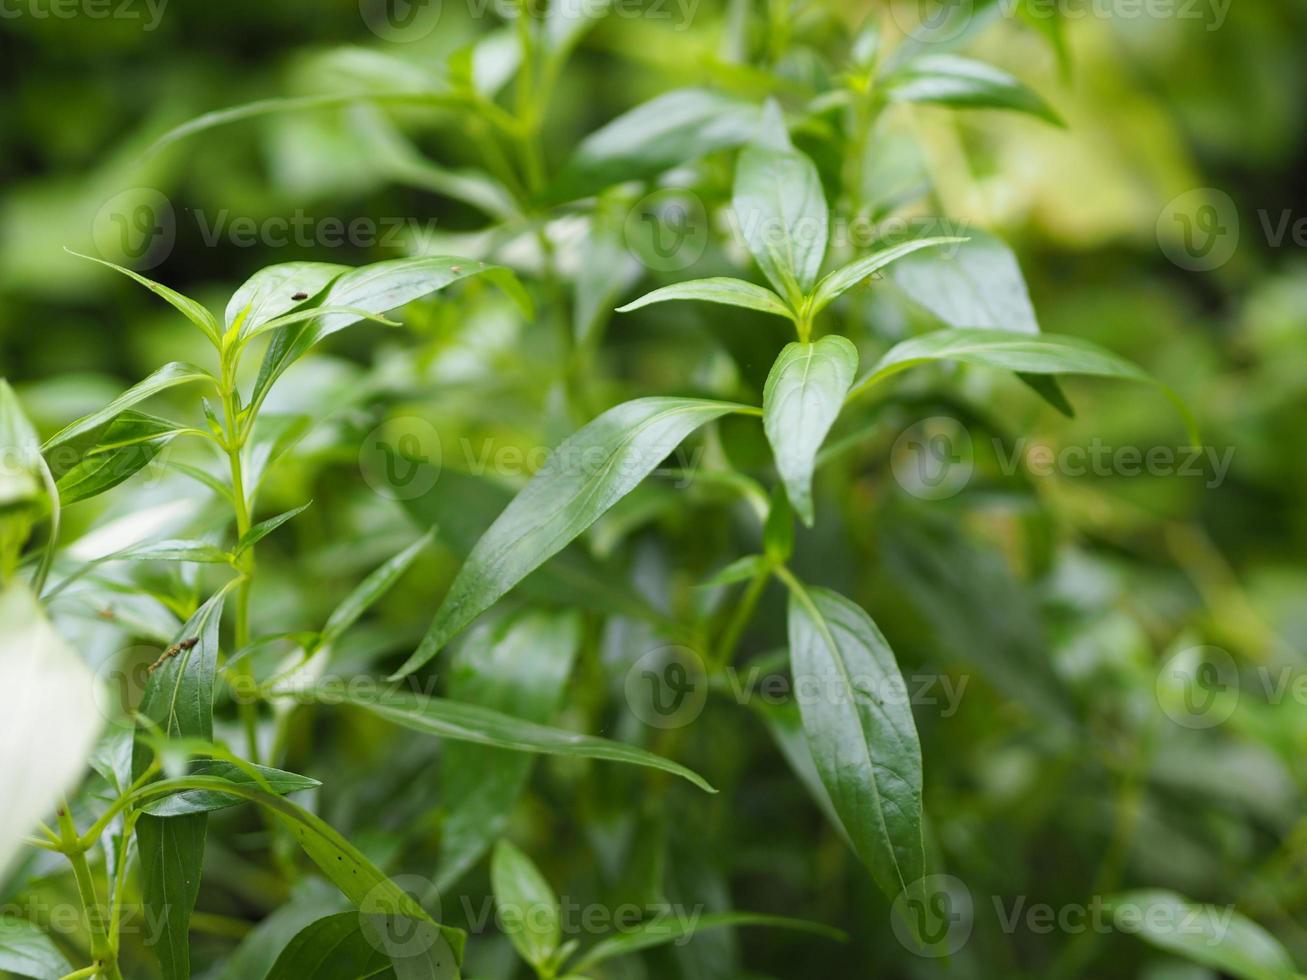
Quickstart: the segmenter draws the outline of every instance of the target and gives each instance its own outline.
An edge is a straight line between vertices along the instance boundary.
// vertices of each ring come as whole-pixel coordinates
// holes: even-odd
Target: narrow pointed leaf
[[[184,428],[167,420],[130,410],[115,418],[102,433],[97,442],[81,461],[62,473],[57,482],[61,502],[65,505],[99,495],[117,486],[148,465]]]
[[[796,689],[820,693],[799,701],[805,735],[819,774],[860,858],[885,894],[893,899],[924,876],[925,865],[922,820],[922,767],[920,746],[904,681],[890,647],[872,620],[860,607],[831,590],[792,586],[789,608],[789,632],[792,668]]]
[[[357,586],[342,601],[330,615],[315,646],[320,647],[330,646],[356,622],[368,608],[385,595],[411,565],[417,557],[433,540],[435,532],[433,528],[412,544],[374,570]]]
[[[703,778],[687,768],[662,757],[626,744],[533,723],[479,706],[405,692],[350,691],[324,684],[321,688],[293,692],[295,697],[308,697],[324,704],[344,704],[364,709],[403,727],[436,736],[521,752],[595,759],[653,768],[680,776],[708,792],[715,792]]]
[[[994,235],[977,230],[969,231],[966,239],[944,240],[958,242],[955,249],[922,251],[896,261],[888,273],[894,284],[912,300],[952,328],[988,328],[1038,335],[1040,329],[1024,277],[1015,254],[1009,246]]]
[[[248,771],[231,763],[217,760],[204,760],[195,765],[193,773],[259,788],[279,795],[283,795],[320,786],[320,781],[298,774],[262,766],[251,766],[259,774],[257,779]],[[212,812],[240,804],[242,800],[231,795],[207,790],[193,790],[172,795],[148,804],[142,808],[143,812],[160,817],[174,817],[189,814]]]
[[[870,372],[855,384],[850,399],[882,380],[914,366],[935,361],[951,360],[1033,374],[1069,374],[1115,378],[1153,384],[1173,403],[1184,421],[1191,441],[1196,445],[1200,443],[1192,413],[1173,391],[1156,381],[1142,368],[1095,344],[1081,339],[1050,334],[1033,335],[1011,331],[982,329],[951,329],[936,331],[901,342],[887,352]]]
[[[506,839],[501,839],[496,846],[491,866],[491,882],[496,903],[510,940],[524,960],[538,970],[548,963],[561,942],[562,936],[559,902],[556,894],[528,856]]]
[[[350,266],[313,262],[292,262],[268,266],[257,272],[235,291],[225,311],[225,325],[230,328],[242,314],[241,331],[247,335],[269,321],[281,316],[311,301],[336,279],[352,270]]]
[[[1043,99],[1010,74],[985,63],[954,55],[940,54],[916,58],[883,80],[883,89],[890,101],[938,104],[960,109],[999,109],[1016,111],[1033,115],[1058,126],[1065,125],[1060,117]]]
[[[693,431],[710,421],[744,407],[725,402],[658,397],[633,400],[610,409],[563,442],[481,538],[458,573],[421,645],[396,676],[403,676],[422,666],[449,640],[532,571],[578,536],[645,478]]]
[[[180,312],[216,344],[221,332],[216,319],[210,311],[198,302],[168,287],[147,278],[129,269],[108,261],[68,250],[73,255],[99,264],[114,270],[142,285],[162,298]]]
[[[656,303],[677,300],[697,300],[757,310],[795,320],[795,315],[780,296],[768,289],[746,281],[725,277],[717,277],[678,283],[655,290],[618,309],[617,312],[628,312]]]
[[[790,343],[782,350],[770,372],[764,388],[764,427],[775,456],[777,467],[791,503],[806,525],[811,526],[815,520],[811,486],[816,456],[827,434],[839,415],[857,370],[858,354],[853,344],[843,337],[831,335],[810,343]]]
[[[235,550],[236,555],[243,553],[283,525],[306,510],[313,503],[310,501],[300,506],[254,525],[240,537]]]
[[[1162,890],[1143,890],[1116,896],[1109,902],[1117,929],[1137,936],[1155,947],[1242,980],[1293,980],[1300,975],[1286,949],[1264,928],[1229,908],[1190,903],[1176,893]]]
[[[862,257],[825,276],[817,285],[811,302],[813,313],[819,312],[840,295],[881,269],[908,255],[921,250],[966,241],[957,237],[935,237],[919,239],[895,245]]]
[[[107,425],[129,408],[160,392],[179,385],[205,380],[212,380],[210,375],[201,369],[181,362],[172,362],[165,365],[112,401],[109,405],[70,424],[50,438],[42,448],[48,454],[54,449]],[[64,472],[51,465],[57,477]]]

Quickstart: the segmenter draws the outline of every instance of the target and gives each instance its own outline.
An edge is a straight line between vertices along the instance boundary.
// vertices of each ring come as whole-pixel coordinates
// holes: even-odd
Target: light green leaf
[[[547,200],[561,202],[587,196],[613,184],[646,178],[719,150],[743,145],[756,135],[762,112],[757,105],[703,89],[684,89],[666,93],[625,113],[584,139],[547,193]]]
[[[471,629],[451,662],[448,695],[456,701],[475,704],[536,723],[547,723],[562,706],[564,692],[582,637],[582,619],[576,611],[556,612],[529,608]],[[505,831],[514,804],[525,785],[533,763],[531,755],[462,742],[452,742],[443,748],[441,771],[442,798],[447,801],[442,827],[440,864],[436,884],[443,890],[453,885]]]
[[[256,787],[268,792],[283,795],[320,786],[320,781],[298,774],[261,766],[249,766],[257,773],[258,779],[250,772],[229,762],[217,760],[205,760],[195,764],[193,774],[205,776]],[[204,790],[194,790],[169,796],[148,804],[142,808],[143,812],[159,817],[172,817],[216,811],[240,804],[241,799],[227,794]]]
[[[581,247],[580,266],[576,273],[573,303],[573,335],[579,343],[597,343],[597,337],[611,316],[613,302],[641,275],[639,263],[627,247],[624,238],[625,199],[600,200],[591,218],[587,236]]]
[[[287,522],[306,510],[312,504],[311,500],[304,504],[254,525],[241,536],[233,553],[238,556],[254,546],[260,541]]]
[[[559,903],[555,893],[533,862],[520,850],[506,839],[501,839],[495,848],[491,866],[491,881],[496,904],[510,940],[524,960],[538,970],[549,963],[562,938]]]
[[[806,156],[792,148],[753,144],[743,150],[737,163],[732,202],[739,233],[761,269],[778,292],[796,309],[801,298],[814,287],[825,254],[828,235],[828,207],[816,167]]]
[[[760,569],[767,567],[768,563],[767,559],[761,555],[747,555],[730,563],[701,583],[697,586],[704,589],[721,587],[749,580],[759,573]]]
[[[683,942],[688,937],[707,930],[748,926],[772,929],[785,929],[809,933],[840,942],[847,942],[847,936],[839,930],[819,923],[785,917],[743,912],[707,913],[689,918],[673,917],[641,924],[635,928],[602,940],[585,952],[569,970],[573,972],[589,969],[604,961],[661,945]]]
[[[160,392],[179,385],[205,380],[212,381],[212,376],[202,369],[180,362],[172,362],[165,365],[112,401],[109,405],[70,424],[46,441],[42,449],[48,456],[52,450],[64,446],[107,425],[129,408]],[[57,478],[68,468],[57,467],[57,457],[51,459],[51,467]]]
[[[165,980],[188,980],[190,975],[189,922],[198,895],[207,829],[208,814],[200,812],[166,819],[146,814],[137,819],[136,830],[144,905],[160,924],[159,940],[154,948]],[[168,655],[150,672],[137,713],[171,737],[213,739],[212,706],[224,589],[203,605],[180,630]],[[140,779],[155,755],[143,730],[138,730],[132,761],[132,779]]]
[[[35,520],[39,517],[42,497],[40,440],[8,382],[0,377],[0,454],[8,465],[0,465],[0,587],[14,572]],[[54,541],[46,548],[49,555]]]
[[[255,330],[267,322],[314,301],[324,289],[342,274],[352,271],[350,266],[313,262],[293,262],[268,266],[258,271],[236,290],[229,302],[225,312],[225,324],[229,329],[243,313],[241,329],[243,335]]]
[[[216,345],[219,341],[221,331],[216,319],[209,310],[194,300],[161,284],[142,276],[131,270],[111,262],[65,249],[71,254],[112,269],[130,278],[162,298],[182,314],[203,332]]]
[[[879,270],[912,253],[942,245],[964,242],[964,238],[950,237],[935,237],[919,239],[895,245],[862,257],[825,276],[817,285],[810,302],[810,315],[817,313],[840,295]]]
[[[925,864],[922,824],[922,767],[920,746],[905,684],[890,647],[872,620],[860,607],[829,589],[809,589],[789,578],[789,634],[792,668],[796,689],[821,693],[799,701],[803,727],[818,773],[860,858],[884,893],[893,899],[924,876]]]
[[[545,37],[552,54],[556,57],[563,57],[572,49],[588,29],[607,14],[614,0],[595,0],[591,3],[584,0],[555,0],[549,7],[545,22]]]
[[[897,262],[890,271],[890,277],[903,292],[948,326],[963,328],[988,328],[1032,334],[1040,333],[1040,328],[1016,256],[1003,241],[983,231],[971,231],[967,239],[943,239],[960,243],[955,250],[922,252]]]
[[[59,980],[74,970],[64,956],[55,946],[51,939],[34,924],[24,920],[6,916],[0,918],[0,973],[43,980]]]
[[[366,610],[383,596],[396,583],[417,557],[433,540],[435,533],[434,527],[412,544],[373,571],[348,594],[330,615],[314,647],[318,648],[330,646],[354,624]]]
[[[678,283],[657,289],[620,308],[616,312],[629,312],[655,303],[676,300],[698,300],[757,310],[795,320],[796,316],[780,296],[768,289],[746,281],[725,277],[717,277]]]
[[[914,366],[930,362],[951,360],[1033,374],[1069,374],[1116,378],[1153,384],[1175,405],[1183,420],[1193,445],[1200,444],[1195,422],[1188,408],[1173,391],[1157,382],[1140,367],[1093,343],[1077,338],[1048,334],[1031,335],[1012,331],[983,329],[950,329],[936,331],[901,342],[889,350],[871,371],[854,385],[850,399],[882,380]]]
[[[940,104],[956,108],[969,109],[983,108],[1012,110],[1031,114],[1058,126],[1065,125],[1057,113],[1039,96],[1010,74],[985,63],[949,54],[924,55],[911,61],[882,80],[880,84],[890,101]]]
[[[0,591],[0,800],[0,879],[4,875],[23,838],[41,818],[49,816],[57,802],[82,776],[102,723],[94,674],[57,634],[27,585],[14,579]]]
[[[396,724],[426,734],[514,751],[602,760],[653,768],[679,776],[708,792],[715,792],[710,785],[694,772],[672,761],[626,744],[536,724],[476,705],[429,697],[404,691],[344,690],[337,686],[324,685],[302,691],[278,691],[273,693],[308,698],[324,704],[343,704],[362,708]]]
[[[1141,890],[1114,897],[1109,902],[1117,930],[1137,936],[1155,947],[1243,980],[1293,980],[1299,975],[1289,954],[1273,936],[1259,925],[1227,907],[1195,904],[1172,892],[1161,890]]]
[[[811,486],[816,457],[822,443],[838,416],[857,370],[858,354],[853,344],[843,337],[831,335],[809,343],[789,343],[780,353],[767,378],[763,397],[764,427],[790,501],[806,525],[813,526],[814,514]]]
[[[456,577],[421,645],[395,676],[401,677],[424,665],[450,639],[531,572],[577,537],[646,477],[695,429],[728,413],[750,408],[729,403],[705,400],[655,397],[632,400],[608,410],[562,443],[480,539]]]

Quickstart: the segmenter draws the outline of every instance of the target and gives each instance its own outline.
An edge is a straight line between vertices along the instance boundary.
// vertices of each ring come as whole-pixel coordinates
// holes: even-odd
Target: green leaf
[[[755,137],[762,114],[759,106],[725,95],[701,89],[684,89],[666,93],[633,109],[584,138],[545,196],[553,203],[587,196],[614,184],[651,177],[676,166],[690,162],[714,151],[740,146]]]
[[[911,61],[882,80],[881,85],[887,97],[894,102],[930,103],[965,109],[1002,109],[1028,113],[1058,126],[1065,125],[1057,113],[1039,96],[1013,76],[990,65],[951,54],[924,55]]]
[[[219,342],[221,331],[216,319],[208,309],[194,300],[159,283],[153,281],[131,270],[111,262],[65,249],[71,254],[112,269],[130,278],[159,296],[181,313],[204,333],[216,346]]]
[[[140,861],[143,901],[150,914],[157,917],[160,928],[155,950],[165,980],[188,980],[190,975],[189,924],[199,890],[208,819],[204,812],[169,818],[141,815],[135,826]],[[149,676],[137,712],[169,737],[213,739],[212,706],[224,589],[203,605],[184,625],[174,640],[173,655],[161,660]],[[132,777],[139,780],[154,757],[144,731],[138,731],[132,762]]]
[[[761,555],[748,555],[731,562],[700,584],[697,588],[710,589],[738,583],[752,579],[758,574],[761,569],[768,566],[768,559]]]
[[[914,366],[929,362],[951,360],[1033,374],[1069,374],[1116,378],[1153,384],[1172,402],[1183,419],[1193,445],[1200,444],[1195,422],[1190,411],[1174,392],[1157,382],[1140,367],[1093,343],[1077,338],[1048,334],[1030,335],[1013,331],[982,329],[951,329],[932,332],[899,343],[884,355],[870,373],[856,383],[849,397],[853,397],[882,380]]]
[[[387,593],[412,564],[417,557],[433,540],[435,533],[434,527],[412,544],[374,570],[348,594],[330,615],[314,647],[318,648],[331,646],[377,601]]]
[[[828,234],[828,208],[817,169],[806,156],[792,148],[753,144],[743,150],[737,163],[732,202],[739,233],[761,269],[778,292],[795,308],[816,282],[825,253]]]
[[[243,313],[240,332],[247,334],[272,320],[313,301],[337,278],[351,271],[351,266],[313,262],[292,262],[268,266],[258,271],[236,290],[229,302],[225,312],[225,324],[229,329]]]
[[[763,538],[764,550],[771,563],[782,564],[789,560],[793,553],[794,543],[793,512],[784,487],[777,485],[771,496],[769,511],[763,529]]]
[[[449,696],[458,702],[475,704],[536,723],[547,723],[562,706],[564,692],[582,637],[582,619],[577,611],[555,612],[529,608],[470,630],[450,664]],[[532,756],[463,742],[452,742],[443,749],[441,771],[442,799],[448,801],[442,827],[440,865],[436,884],[443,890],[453,885],[505,831],[514,804],[525,785],[533,763]]]
[[[809,343],[791,342],[781,351],[766,380],[763,402],[764,428],[790,501],[806,525],[813,526],[814,514],[811,486],[816,457],[822,443],[838,416],[857,370],[858,354],[853,344],[843,337],[831,335]]]
[[[563,1],[550,4],[545,21],[545,36],[548,46],[555,57],[563,57],[573,48],[587,30],[607,14],[614,0],[597,0],[591,3],[576,3]]]
[[[820,777],[857,852],[884,893],[893,899],[924,876],[925,864],[922,824],[922,772],[921,751],[906,687],[890,647],[872,620],[860,607],[831,590],[806,588],[790,578],[789,638],[795,687],[818,694],[798,700],[804,731]]]
[[[212,381],[211,375],[199,368],[180,362],[172,362],[165,365],[112,401],[109,405],[70,424],[46,441],[42,449],[51,459],[51,468],[57,478],[69,467],[57,467],[58,454],[51,454],[51,450],[67,445],[80,437],[93,433],[110,423],[129,408],[162,391],[184,384],[205,380]]]
[[[729,403],[705,400],[655,397],[632,400],[608,410],[563,442],[481,538],[456,577],[421,645],[395,676],[400,678],[424,665],[450,639],[531,572],[577,537],[646,477],[695,429],[728,413],[749,408]]]
[[[293,938],[303,929],[320,918],[343,910],[344,903],[338,891],[319,878],[307,877],[298,882],[289,901],[272,912],[249,932],[214,975],[213,980],[248,980],[252,977],[265,978],[278,957]]]
[[[539,971],[549,962],[562,940],[562,933],[558,897],[533,862],[520,850],[506,839],[501,839],[495,848],[491,866],[491,881],[495,900],[509,938],[523,959]]]
[[[680,776],[707,792],[716,792],[702,777],[675,762],[626,744],[533,723],[478,706],[401,691],[343,690],[339,686],[323,685],[318,688],[292,692],[279,691],[275,694],[309,698],[323,704],[344,704],[364,709],[403,727],[435,736],[521,752],[603,760],[652,768]]]
[[[96,443],[77,464],[66,470],[57,481],[61,502],[65,505],[94,497],[117,486],[145,467],[174,438],[183,431],[183,427],[167,420],[130,410],[118,416],[104,429]]]
[[[929,251],[903,258],[890,269],[890,278],[911,299],[949,326],[963,328],[988,328],[1032,334],[1040,333],[1040,329],[1016,255],[1002,240],[986,232],[974,231],[965,239],[938,239],[959,243],[958,247],[945,252]]]
[[[0,800],[0,879],[4,876],[23,838],[80,779],[103,722],[93,673],[53,629],[27,584],[14,579],[0,591]]]
[[[769,289],[741,280],[725,277],[716,277],[679,283],[657,289],[616,310],[622,313],[629,312],[655,303],[677,300],[698,300],[757,310],[795,320],[796,316],[783,299]]]
[[[912,253],[942,245],[963,242],[967,239],[952,237],[935,237],[915,240],[895,245],[862,257],[825,276],[816,286],[810,302],[810,315],[817,313],[846,291],[881,269]]]
[[[72,967],[48,936],[35,925],[26,921],[6,916],[0,918],[0,972],[40,980],[59,980],[73,971]]]
[[[235,549],[234,554],[238,556],[254,546],[260,541],[287,522],[306,510],[312,504],[311,500],[304,504],[254,525],[247,530],[240,538]]]
[[[392,980],[396,976],[389,956],[364,932],[363,917],[356,910],[328,916],[308,925],[293,938],[275,962],[264,980]]]
[[[265,355],[251,398],[252,404],[258,404],[275,381],[292,364],[325,338],[360,321],[365,314],[382,314],[437,291],[454,282],[476,275],[484,276],[507,294],[528,318],[532,315],[532,303],[529,296],[510,270],[478,261],[451,256],[430,256],[385,261],[353,269],[338,276],[319,294],[320,300],[313,306],[355,311],[328,313],[305,322],[281,328],[274,336]]]
[[[1156,947],[1242,980],[1293,980],[1299,975],[1289,954],[1273,936],[1259,925],[1227,907],[1193,904],[1173,892],[1162,890],[1142,890],[1113,897],[1109,903],[1117,930],[1135,935]]]
[[[257,779],[248,771],[229,762],[217,760],[205,760],[196,764],[193,774],[219,778],[229,782],[254,786],[266,791],[282,795],[320,786],[320,781],[301,775],[261,766],[250,766],[258,775]],[[226,794],[204,790],[196,790],[169,796],[142,807],[143,812],[159,817],[172,817],[216,811],[240,804],[242,799]]]
[[[677,917],[643,923],[632,929],[602,940],[583,954],[577,962],[569,967],[570,973],[589,969],[604,961],[654,947],[683,941],[690,936],[712,929],[748,926],[772,929],[785,929],[809,933],[840,942],[847,942],[847,936],[839,930],[819,923],[785,917],[744,912],[705,913],[687,920]]]
[[[13,574],[35,521],[40,516],[42,463],[39,439],[8,382],[0,377],[0,458],[0,507],[0,587]],[[53,534],[47,549],[47,555],[51,554],[55,543]]]
[[[177,793],[198,790],[239,797],[257,803],[285,823],[303,850],[325,875],[363,914],[363,919],[379,915],[383,921],[398,919],[406,920],[396,931],[401,937],[413,927],[435,926],[437,931],[422,931],[418,937],[424,962],[440,972],[430,975],[456,977],[466,937],[462,930],[440,925],[428,915],[418,902],[392,881],[361,852],[325,821],[286,798],[268,793],[251,785],[202,776],[190,776],[147,785],[134,795],[143,799],[163,798]],[[394,936],[380,928],[376,937],[386,949]],[[172,825],[205,816],[171,818],[159,822]],[[140,822],[157,818],[141,817]]]

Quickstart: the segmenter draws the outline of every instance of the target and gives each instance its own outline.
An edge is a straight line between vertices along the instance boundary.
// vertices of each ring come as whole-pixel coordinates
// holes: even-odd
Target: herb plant
[[[714,87],[676,88],[626,111],[554,158],[546,139],[571,57],[606,11],[553,2],[454,50],[437,70],[373,50],[332,53],[330,89],[222,109],[168,132],[151,151],[167,155],[253,118],[346,118],[360,136],[357,152],[390,177],[456,201],[483,222],[455,256],[444,239],[411,242],[412,256],[356,266],[300,260],[262,267],[232,293],[222,314],[128,267],[96,258],[165,301],[208,345],[206,363],[172,362],[42,441],[9,384],[0,381],[0,688],[6,698],[0,860],[23,889],[78,896],[77,928],[55,941],[36,921],[5,919],[0,972],[55,978],[678,977],[809,974],[806,962],[850,976],[1094,976],[1152,948],[1252,980],[1297,976],[1291,955],[1253,919],[1189,899],[1125,871],[1144,757],[1163,736],[1137,704],[1118,734],[1138,757],[1074,748],[1106,721],[1025,632],[1030,605],[1003,560],[959,535],[969,508],[864,479],[902,461],[884,438],[907,413],[943,404],[984,426],[988,399],[1074,414],[1059,377],[1080,376],[1153,385],[1191,444],[1199,438],[1184,402],[1130,360],[1086,340],[1041,331],[1012,251],[990,232],[935,216],[930,233],[888,234],[886,219],[938,204],[891,186],[883,155],[895,110],[1000,110],[1061,127],[1051,105],[1005,71],[955,52],[975,31],[892,42],[879,12],[853,30],[822,4],[733,5]],[[986,841],[982,816],[961,814],[969,739],[1018,742],[1069,787],[1079,766],[1120,793],[1115,827],[1085,847],[1105,855],[1091,889],[1117,927],[1018,952],[963,917],[957,882],[1001,889],[1004,840]],[[488,337],[505,322],[530,363],[505,379],[474,369],[464,405],[444,365],[451,346]],[[509,444],[549,447],[519,480],[490,478],[456,457],[463,427]],[[326,348],[367,360],[373,347],[388,351],[350,391],[295,408]],[[1006,531],[1037,572],[1051,527],[1030,489],[1011,479],[994,493],[1022,501]],[[955,719],[923,709],[916,685],[930,676],[981,675],[978,705]],[[410,131],[432,120],[466,136],[476,167],[461,170],[421,156]],[[81,604],[98,610],[118,649],[93,661],[59,627]],[[149,483],[141,501],[68,542],[69,517]],[[804,836],[812,857],[771,861],[756,826],[774,820]],[[404,438],[363,436],[408,421],[442,433],[443,459]],[[687,338],[672,365],[640,363],[644,332]],[[309,547],[333,534],[348,586],[330,560],[308,569]],[[1031,784],[1019,819],[1048,832],[1035,809],[1058,806]],[[939,463],[930,434],[907,446],[909,465]],[[592,908],[636,910],[575,926],[576,896]],[[781,678],[787,697],[764,697],[761,677]],[[474,907],[488,893],[495,926]]]

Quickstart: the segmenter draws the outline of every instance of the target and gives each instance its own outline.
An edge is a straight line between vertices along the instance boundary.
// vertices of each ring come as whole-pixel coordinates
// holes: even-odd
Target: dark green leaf
[[[235,554],[239,555],[255,545],[278,528],[304,511],[311,505],[312,500],[291,510],[275,516],[252,526],[240,538],[235,549]]]
[[[50,438],[42,448],[47,455],[54,449],[72,442],[79,437],[92,433],[113,421],[119,415],[140,402],[168,388],[203,380],[213,380],[208,373],[196,367],[179,362],[173,362],[165,365],[112,401],[109,405],[70,424]],[[64,471],[51,465],[57,477]]]
[[[390,590],[418,556],[433,540],[435,533],[434,527],[412,544],[371,572],[359,585],[354,588],[329,616],[315,646],[326,647],[336,642],[363,614],[370,607]]]
[[[96,444],[79,462],[64,472],[57,481],[61,502],[65,505],[99,495],[120,484],[145,467],[182,429],[177,423],[130,410],[118,416],[102,431]]]
[[[32,923],[20,919],[0,916],[0,972],[42,980],[59,980],[73,970],[67,959],[59,951],[48,936]]]
[[[858,854],[886,896],[895,898],[924,876],[925,864],[922,822],[922,774],[921,751],[906,687],[891,648],[869,616],[859,606],[830,590],[805,588],[793,582],[789,607],[789,633],[795,689],[813,693],[798,700],[804,731],[819,774]]]

